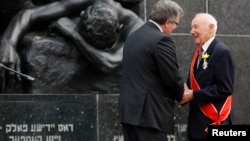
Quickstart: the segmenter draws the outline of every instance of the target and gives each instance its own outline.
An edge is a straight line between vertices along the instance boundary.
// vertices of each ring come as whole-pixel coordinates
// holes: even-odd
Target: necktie
[[[200,62],[201,62],[203,50],[202,47],[199,51],[199,53],[197,61],[197,66],[196,67],[198,68]]]

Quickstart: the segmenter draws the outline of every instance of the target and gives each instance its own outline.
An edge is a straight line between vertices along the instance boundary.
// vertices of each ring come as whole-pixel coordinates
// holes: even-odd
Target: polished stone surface
[[[249,14],[250,4],[248,0],[236,0],[238,1],[232,0],[226,0],[228,1],[219,0],[213,1],[209,0],[208,3],[208,12],[214,15],[218,21],[218,33],[221,34],[234,36],[237,35],[249,35],[250,33],[249,26],[250,28],[250,19]]]
[[[29,141],[28,138],[38,139],[44,139],[41,141],[53,141],[52,139],[59,139],[57,141],[123,141],[123,136],[121,126],[118,121],[118,102],[119,94],[71,94],[72,95],[64,94],[51,94],[49,95],[39,94],[33,95],[5,94],[0,96],[0,107],[4,107],[0,111],[0,140],[14,139],[11,141],[20,141],[16,139],[23,137],[23,138],[27,139],[23,141]],[[176,109],[175,122],[176,122],[175,127],[176,135],[171,137],[174,140],[185,140],[186,114],[187,106],[183,107],[177,105]]]
[[[112,140],[119,139],[119,137],[122,137],[122,133],[121,126],[118,121],[118,102],[119,94],[108,94],[106,95],[97,95],[98,103],[98,111],[97,109],[98,119],[99,141],[107,141]]]
[[[0,141],[33,141],[28,139],[30,138],[35,139],[38,139],[34,141],[81,141],[85,140],[90,141],[97,141],[97,108],[96,96],[92,95],[0,95]],[[22,137],[26,140],[21,140]],[[44,140],[37,140],[41,138]]]

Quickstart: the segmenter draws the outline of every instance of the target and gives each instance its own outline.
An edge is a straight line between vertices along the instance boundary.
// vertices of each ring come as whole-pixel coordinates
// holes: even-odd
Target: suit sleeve
[[[157,67],[159,68],[160,76],[166,87],[170,92],[171,93],[171,97],[177,100],[178,101],[180,101],[182,98],[184,90],[184,84],[183,79],[178,66],[175,47],[173,40],[168,37],[166,37],[162,39],[158,44],[155,52],[156,60]]]

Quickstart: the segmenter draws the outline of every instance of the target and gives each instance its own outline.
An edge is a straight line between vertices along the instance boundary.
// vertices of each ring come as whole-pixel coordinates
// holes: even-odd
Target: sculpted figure
[[[20,57],[17,51],[18,44],[25,34],[30,31],[33,27],[46,25],[54,21],[57,21],[52,24],[52,29],[56,29],[61,33],[62,33],[66,40],[73,43],[75,48],[78,50],[93,67],[100,72],[106,75],[121,66],[123,47],[124,42],[129,34],[131,33],[144,23],[137,15],[130,10],[122,7],[121,4],[112,0],[61,0],[63,1],[58,1],[34,8],[21,11],[14,17],[3,34],[0,47],[0,62],[13,69],[20,72],[21,68]],[[11,86],[15,79],[13,73],[7,74],[8,81]],[[80,16],[79,20],[75,15]],[[74,17],[72,20],[67,17]]]

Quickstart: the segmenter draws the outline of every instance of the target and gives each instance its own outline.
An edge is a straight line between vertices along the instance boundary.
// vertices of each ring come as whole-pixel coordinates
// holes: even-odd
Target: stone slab
[[[91,95],[0,95],[0,140],[3,141],[97,141],[97,137],[96,106],[95,96]]]

